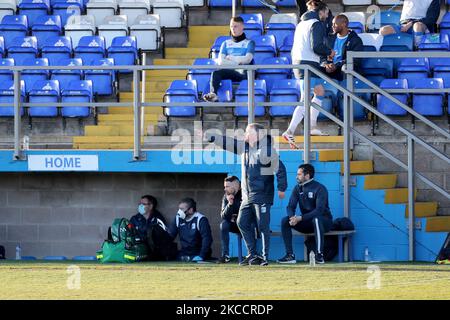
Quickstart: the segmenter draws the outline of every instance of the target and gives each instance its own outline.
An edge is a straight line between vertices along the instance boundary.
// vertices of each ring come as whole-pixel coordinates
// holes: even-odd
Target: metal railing
[[[247,71],[248,87],[248,123],[253,123],[255,119],[254,111],[256,106],[292,106],[293,102],[255,102],[254,95],[254,86],[255,72],[259,69],[298,69],[304,71],[304,92],[311,92],[311,78],[316,77],[325,80],[343,94],[344,110],[343,120],[339,119],[308,99],[304,99],[305,112],[304,129],[304,163],[310,162],[311,141],[310,134],[310,108],[314,107],[334,122],[343,128],[344,142],[344,216],[350,217],[351,213],[350,196],[350,165],[353,135],[368,143],[373,148],[404,169],[408,169],[408,184],[410,260],[414,260],[414,203],[415,177],[419,178],[434,189],[450,200],[450,195],[442,188],[435,184],[427,178],[415,171],[414,162],[415,143],[417,143],[450,165],[449,158],[427,143],[380,112],[370,104],[356,95],[361,91],[353,89],[353,78],[355,77],[366,83],[372,88],[370,92],[379,93],[395,103],[445,137],[450,140],[450,134],[426,118],[407,106],[403,104],[390,94],[391,90],[383,90],[352,70],[354,58],[381,57],[402,57],[403,53],[381,52],[349,52],[347,67],[347,89],[318,70],[308,65],[243,65],[238,67]],[[144,113],[143,108],[150,107],[162,107],[191,106],[199,108],[216,106],[229,107],[243,106],[243,102],[212,103],[206,102],[187,103],[145,102],[145,72],[152,70],[188,70],[235,69],[234,66],[193,65],[177,66],[167,66],[142,65],[138,66],[50,66],[26,66],[0,67],[0,69],[12,70],[14,74],[14,160],[24,159],[20,143],[20,127],[21,123],[20,110],[22,106],[28,107],[35,106],[48,106],[48,103],[21,103],[19,90],[20,74],[23,70],[37,70],[41,69],[50,70],[111,70],[115,71],[128,70],[133,71],[133,99],[134,129],[133,160],[138,161],[142,158],[141,149],[141,138],[143,134]],[[353,105],[355,101],[405,135],[408,140],[408,161],[407,165],[396,158],[353,127]],[[406,57],[450,57],[450,54],[430,52],[414,53],[408,52]],[[130,106],[130,103],[119,103],[115,102],[101,103],[83,103],[83,106],[97,107],[102,106],[117,107]],[[450,92],[450,88],[440,90],[407,90],[413,92]],[[80,106],[80,103],[51,103],[56,106]],[[10,106],[10,103],[2,103],[0,106]],[[139,82],[142,77],[142,93]],[[299,100],[298,105],[302,104]]]

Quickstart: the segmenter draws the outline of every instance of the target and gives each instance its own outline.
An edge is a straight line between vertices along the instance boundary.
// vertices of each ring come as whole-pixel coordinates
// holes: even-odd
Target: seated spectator
[[[244,30],[244,20],[240,17],[233,17],[230,22],[230,29],[232,38],[223,42],[220,49],[218,63],[220,65],[228,65],[233,66],[252,64],[255,47],[254,41],[247,39]],[[230,79],[234,82],[239,82],[248,78],[245,70],[239,69],[223,69],[212,72],[210,84],[210,92],[203,96],[204,100],[212,102],[218,101],[217,93],[219,88],[220,82],[223,80]]]
[[[348,28],[349,22],[348,18],[344,15],[340,14],[333,19],[333,28],[334,34],[329,35],[327,39],[328,45],[331,48],[336,52],[334,56],[331,60],[326,59],[322,64],[327,74],[331,77],[341,82],[344,78],[342,70],[346,63],[347,51],[363,51],[363,43],[360,37],[353,31]],[[357,70],[356,60],[354,69]]]
[[[239,179],[235,176],[230,177],[226,177],[224,181],[224,185],[225,193],[222,200],[221,216],[222,220],[220,225],[221,235],[221,241],[222,255],[218,262],[223,263],[227,263],[230,261],[229,250],[229,232],[240,234],[240,231],[237,224],[237,219],[240,207],[242,201],[242,197],[240,183]]]
[[[139,206],[138,207],[138,213],[131,217],[130,221],[136,229],[139,240],[143,241],[143,242],[147,241],[147,232],[149,225],[154,224],[161,223],[165,226],[166,222],[164,217],[162,215],[157,209],[157,199],[150,195],[145,195],[141,197]]]
[[[406,33],[413,34],[415,38],[415,46],[417,47],[420,43],[422,36],[426,33],[434,32],[434,29],[440,14],[440,0],[404,0],[402,12],[400,20],[400,25],[396,26],[384,26],[379,30],[380,35],[384,36],[401,32]]]
[[[203,215],[197,211],[196,202],[190,198],[184,198],[179,203],[178,207],[179,209],[172,223],[169,227],[169,233],[174,240],[178,234],[180,242],[181,249],[178,255],[179,260],[197,262],[206,260],[211,258],[212,248],[211,250],[212,240],[211,229],[208,219]]]

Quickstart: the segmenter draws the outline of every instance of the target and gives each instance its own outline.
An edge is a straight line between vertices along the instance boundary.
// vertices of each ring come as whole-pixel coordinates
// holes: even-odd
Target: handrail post
[[[415,147],[414,140],[410,137],[408,137],[408,215],[409,237],[409,260],[414,262],[415,258],[415,211],[415,166],[414,161]]]
[[[254,123],[255,121],[255,113],[254,92],[254,70],[247,70],[248,88],[248,124]]]
[[[304,116],[304,164],[310,163],[310,148],[311,150],[310,141],[310,130],[311,132],[310,123],[311,119],[310,115],[311,107],[310,99],[311,91],[311,77],[310,70],[306,68],[303,70],[304,74],[304,98],[303,96],[305,113]]]
[[[14,151],[13,160],[19,160],[23,159],[23,155],[20,143],[21,129],[21,114],[20,110],[21,106],[21,102],[20,100],[21,96],[20,75],[21,77],[20,71],[14,70],[13,74],[14,78]]]
[[[238,0],[232,0],[232,17],[235,17],[236,15],[236,1]]]
[[[133,101],[133,110],[134,118],[133,116],[134,126],[134,137],[133,158],[135,160],[140,160],[141,141],[140,122],[141,98],[139,92],[139,70],[135,69],[133,72],[134,94]]]
[[[146,72],[144,68],[142,71],[141,92],[141,102],[145,104],[146,88]],[[145,134],[145,108],[141,108],[140,119],[140,125],[141,135],[144,136]],[[146,52],[142,51],[141,64],[141,65],[145,66],[146,64]]]
[[[344,152],[343,175],[344,197],[344,217],[350,218],[351,214],[350,193],[351,192],[350,185],[351,170],[350,166],[351,154],[350,156],[351,141],[350,137],[352,132],[351,133],[351,129],[350,114],[351,116],[350,107],[350,103],[351,97],[344,93],[343,101],[344,115],[344,128],[343,132],[344,138]],[[351,85],[352,78],[349,76],[347,76],[347,86]]]
[[[350,127],[353,128],[354,122],[354,100],[350,97],[348,95],[349,103],[349,115]],[[352,93],[354,93],[354,78],[352,74],[347,74],[347,89]],[[350,57],[346,66],[347,70],[353,71],[354,69],[354,61],[353,57]],[[350,150],[354,150],[354,141],[352,132],[351,129],[349,133],[350,135]]]

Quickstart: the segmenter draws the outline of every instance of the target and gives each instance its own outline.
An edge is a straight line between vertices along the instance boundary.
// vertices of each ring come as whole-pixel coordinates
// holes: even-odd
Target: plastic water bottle
[[[364,254],[364,260],[365,262],[369,262],[370,260],[370,256],[368,247],[365,247]]]
[[[316,263],[315,259],[315,255],[314,251],[311,250],[309,256],[309,262],[311,267],[314,267]]]
[[[21,260],[21,248],[19,243],[16,247],[16,260]]]

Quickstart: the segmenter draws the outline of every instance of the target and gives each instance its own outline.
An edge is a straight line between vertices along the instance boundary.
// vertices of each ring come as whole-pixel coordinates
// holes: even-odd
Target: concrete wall
[[[159,201],[159,209],[167,219],[171,220],[177,209],[178,201],[184,197],[192,197],[198,202],[198,210],[209,218],[214,238],[213,253],[218,257],[220,252],[219,217],[220,203],[223,192],[223,174],[149,174],[105,174],[87,173],[83,174],[61,173],[48,174],[38,173],[16,174],[0,174],[0,244],[6,247],[7,258],[14,258],[16,244],[22,245],[22,255],[31,255],[41,258],[47,255],[64,255],[70,258],[76,255],[94,255],[107,235],[107,229],[116,217],[130,217],[136,213],[136,208],[141,195],[146,194],[154,195]]]

